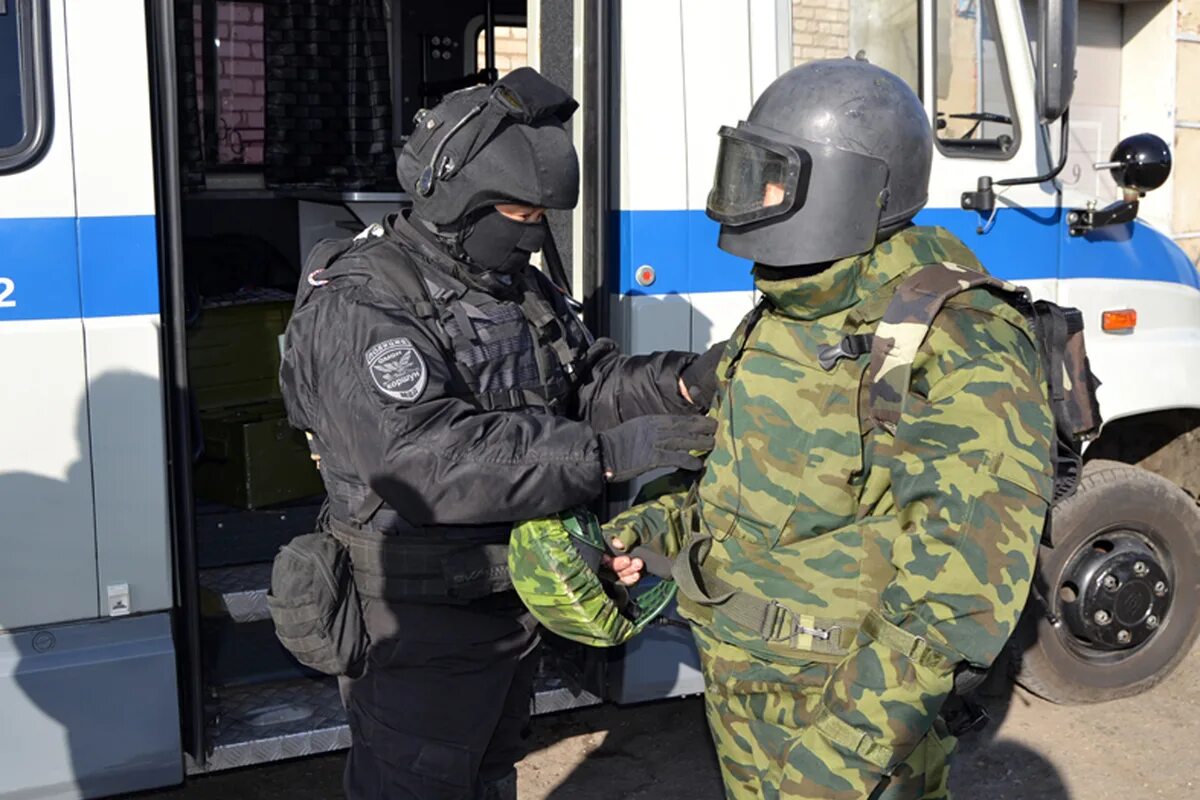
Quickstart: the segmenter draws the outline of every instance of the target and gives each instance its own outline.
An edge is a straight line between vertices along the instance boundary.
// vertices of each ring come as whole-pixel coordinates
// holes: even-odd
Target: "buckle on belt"
[[[794,641],[798,636],[805,635],[824,641],[830,640],[834,632],[838,630],[838,626],[833,626],[828,629],[807,626],[801,623],[795,614],[782,606],[777,601],[771,600],[765,609],[762,630],[763,637],[769,641]]]

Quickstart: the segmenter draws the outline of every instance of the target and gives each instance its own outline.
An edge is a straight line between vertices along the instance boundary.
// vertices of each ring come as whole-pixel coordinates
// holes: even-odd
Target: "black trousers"
[[[472,800],[495,797],[495,786],[509,784],[515,798],[514,765],[523,755],[522,733],[527,722],[539,640],[536,624],[512,591],[460,606],[364,600],[365,622],[372,641],[366,670],[360,678],[340,681],[353,739],[343,782],[348,800]]]

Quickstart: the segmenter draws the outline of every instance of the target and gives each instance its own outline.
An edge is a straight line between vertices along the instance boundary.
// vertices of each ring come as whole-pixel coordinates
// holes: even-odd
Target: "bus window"
[[[936,109],[937,143],[946,155],[986,158],[1009,158],[1015,153],[1018,135],[1004,62],[1003,50],[992,21],[994,14],[991,0],[938,0],[935,26],[936,42]]]
[[[49,75],[46,63],[47,50],[45,5],[41,0],[0,0],[0,174],[17,171],[33,162],[40,154],[48,138],[49,112]]]
[[[920,44],[918,18],[918,4],[912,0],[847,0],[841,3],[817,2],[810,0],[793,0],[793,64],[798,66],[811,60],[852,56],[860,53],[872,63],[896,74],[908,83],[919,95],[919,60]]]

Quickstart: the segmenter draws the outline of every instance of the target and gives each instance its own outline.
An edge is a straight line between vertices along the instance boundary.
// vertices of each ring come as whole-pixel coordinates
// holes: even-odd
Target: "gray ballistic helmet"
[[[814,264],[865,253],[883,236],[907,222],[926,204],[932,153],[932,131],[920,100],[902,79],[863,60],[846,58],[811,62],[787,72],[772,83],[753,106],[748,119],[735,128],[723,127],[715,180],[707,202],[707,215],[721,223],[718,245],[725,251],[771,266]]]
[[[427,222],[454,230],[476,210],[506,202],[557,209],[572,209],[578,200],[579,174],[577,154],[564,125],[578,107],[574,98],[530,68],[519,68],[491,86],[474,87],[447,95],[439,105],[416,114],[414,131],[401,150],[397,165],[398,180],[411,197],[416,213]]]

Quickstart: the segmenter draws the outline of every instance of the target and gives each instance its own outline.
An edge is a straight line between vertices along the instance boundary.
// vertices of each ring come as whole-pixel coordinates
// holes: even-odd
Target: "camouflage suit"
[[[1020,312],[987,290],[973,289],[952,297],[931,326],[878,325],[898,283],[921,265],[946,261],[983,271],[968,249],[943,229],[918,227],[904,230],[865,255],[844,259],[814,277],[755,281],[768,303],[760,319],[735,333],[718,370],[729,380],[713,412],[719,421],[717,440],[693,500],[678,493],[632,509],[611,522],[606,533],[631,541],[654,541],[677,561],[682,613],[693,623],[707,685],[706,710],[728,797],[746,798],[947,798],[946,759],[955,742],[937,717],[961,661],[985,668],[1001,651],[1026,600],[1051,489],[1050,452],[1053,424],[1035,345]],[[880,385],[900,391],[892,421],[870,419],[866,357],[843,358],[827,371],[818,364],[817,352],[847,334],[890,336],[891,355],[916,350],[909,363],[881,363]],[[774,600],[757,630],[736,607],[740,598],[756,598],[759,617],[766,601]],[[703,562],[691,589],[679,566]]]

